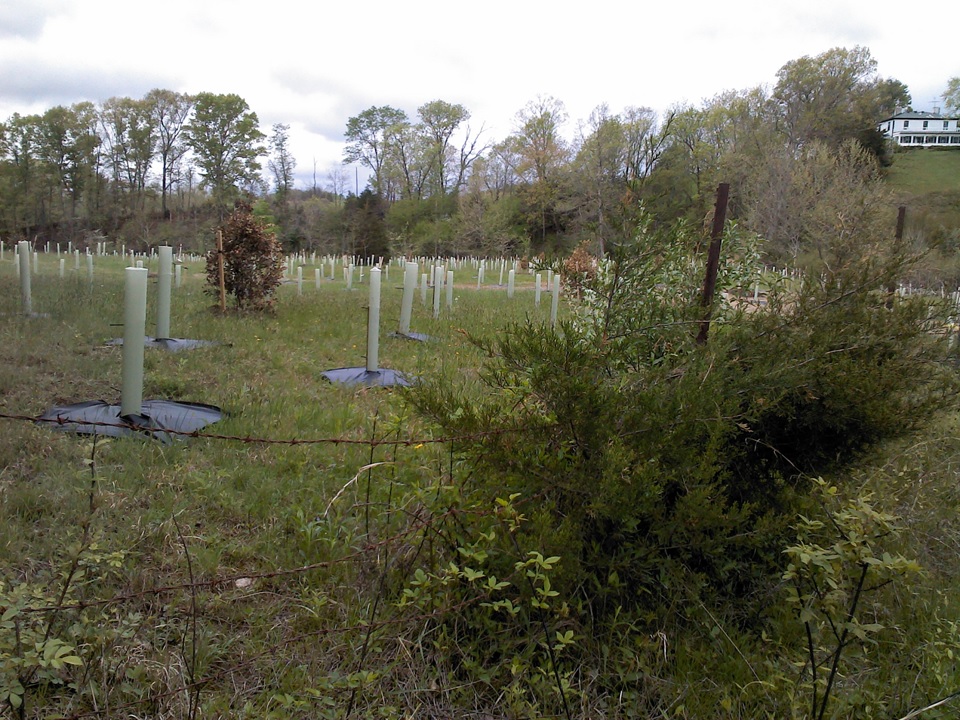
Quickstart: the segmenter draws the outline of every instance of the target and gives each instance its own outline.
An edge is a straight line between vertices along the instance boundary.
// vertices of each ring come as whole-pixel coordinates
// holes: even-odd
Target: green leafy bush
[[[632,242],[618,246],[586,284],[573,320],[553,332],[533,323],[515,326],[493,340],[476,340],[490,356],[482,375],[491,390],[481,402],[461,397],[442,387],[425,388],[414,397],[419,409],[453,434],[487,433],[461,448],[475,492],[490,497],[515,492],[537,504],[524,531],[543,552],[564,557],[553,586],[580,601],[584,618],[608,619],[626,607],[658,622],[678,622],[677,606],[709,600],[733,601],[744,626],[761,622],[781,570],[790,526],[810,502],[811,477],[848,467],[871,444],[907,432],[955,396],[956,382],[945,333],[948,309],[935,299],[915,297],[892,300],[883,290],[911,261],[865,239],[859,254],[847,252],[851,238],[843,237],[842,262],[827,265],[822,275],[795,280],[763,277],[754,239],[733,229],[724,240],[725,257],[717,287],[726,290],[713,309],[712,335],[705,347],[694,340],[704,311],[698,295],[704,267],[696,253],[699,238],[686,226],[662,230],[645,221]],[[767,288],[765,305],[742,300],[761,281]]]

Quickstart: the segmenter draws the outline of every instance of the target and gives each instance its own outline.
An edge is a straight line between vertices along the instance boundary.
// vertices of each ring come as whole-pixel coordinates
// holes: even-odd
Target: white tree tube
[[[160,339],[170,339],[171,296],[173,256],[173,246],[162,246],[158,248],[159,255],[158,268],[156,337]]]
[[[144,268],[126,267],[125,272],[124,326],[121,404],[120,416],[139,415],[142,407],[147,285],[148,271]]]
[[[539,306],[541,299],[541,289],[542,277],[541,273],[536,273],[535,278],[535,306]]]
[[[482,286],[484,275],[484,266],[482,261],[479,266],[478,273],[477,289],[479,290]]]
[[[65,276],[65,261],[62,257],[59,261],[59,276],[62,280]]]
[[[298,295],[302,295],[303,289],[303,268],[300,264],[297,267],[297,281]]]
[[[79,271],[80,267],[79,250],[75,250],[74,252],[73,250],[74,260],[74,269],[78,271]]]
[[[439,318],[440,312],[443,270],[442,266],[435,266],[434,271],[434,285],[433,308],[433,315],[435,319]]]
[[[560,285],[560,277],[558,273],[553,276],[553,291],[551,311],[551,328],[556,326],[559,305]]]
[[[33,270],[34,274],[39,275],[39,255],[37,251],[33,251]]]
[[[24,314],[28,315],[32,314],[31,284],[30,259],[29,243],[21,240],[18,244],[18,265],[20,278],[22,307]]]
[[[180,289],[182,282],[182,266],[179,262],[175,266],[175,288]]]
[[[417,276],[419,268],[418,264],[414,262],[405,262],[403,289],[399,328],[399,333],[404,335],[409,334],[412,314],[412,310],[413,298],[417,282]]]
[[[378,363],[379,333],[380,305],[380,279],[381,271],[377,268],[373,268],[370,273],[369,309],[368,320],[367,348],[366,367],[368,372],[375,372],[379,370]]]
[[[515,286],[515,277],[516,273],[515,269],[510,269],[508,272],[508,277],[507,298],[513,298],[514,294]]]
[[[315,289],[319,291],[321,288],[321,268],[315,268],[314,278],[315,280]]]
[[[87,254],[87,264],[88,280],[92,285],[94,278],[94,259],[92,254]]]
[[[427,272],[421,275],[421,282],[420,289],[421,301],[423,305],[427,304],[428,277]]]
[[[453,298],[454,270],[448,270],[446,276],[446,281],[445,285],[446,293],[446,306],[449,310],[453,308]]]

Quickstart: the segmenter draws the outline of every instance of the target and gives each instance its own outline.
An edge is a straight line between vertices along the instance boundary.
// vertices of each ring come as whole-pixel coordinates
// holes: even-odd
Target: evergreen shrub
[[[515,494],[531,508],[517,532],[521,545],[563,558],[551,578],[563,597],[577,602],[581,620],[599,627],[626,610],[658,627],[684,621],[683,608],[700,603],[726,603],[744,628],[760,627],[783,569],[785,549],[798,514],[810,509],[814,477],[843,471],[875,443],[910,432],[956,396],[957,378],[950,356],[947,305],[932,297],[892,297],[884,290],[915,261],[866,238],[859,253],[842,252],[843,260],[797,280],[767,275],[759,261],[757,240],[733,228],[726,235],[710,338],[704,346],[694,341],[703,312],[699,296],[703,270],[696,234],[683,225],[660,230],[645,218],[633,240],[612,249],[594,277],[583,277],[583,292],[570,320],[551,330],[531,320],[491,339],[475,339],[489,356],[481,375],[490,390],[478,401],[441,386],[421,388],[413,397],[418,409],[449,434],[478,437],[458,444],[469,492],[478,505]],[[765,287],[765,304],[747,300],[758,283]],[[510,568],[492,568],[500,577]]]

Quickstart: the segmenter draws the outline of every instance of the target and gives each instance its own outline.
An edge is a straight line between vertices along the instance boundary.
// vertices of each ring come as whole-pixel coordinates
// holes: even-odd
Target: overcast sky
[[[339,0],[335,2],[292,0],[158,0],[0,0],[0,122],[14,113],[40,113],[55,105],[120,97],[139,98],[155,87],[185,92],[237,93],[256,111],[265,134],[275,122],[288,124],[300,187],[307,187],[316,164],[319,181],[341,157],[346,120],[373,105],[392,105],[415,119],[418,106],[433,99],[463,104],[471,114],[471,129],[496,142],[513,131],[516,112],[539,95],[561,99],[570,115],[568,134],[602,102],[615,114],[630,106],[647,106],[661,112],[678,103],[696,104],[721,92],[774,84],[777,70],[788,61],[837,47],[866,46],[877,62],[879,74],[907,84],[916,110],[931,110],[950,77],[960,75],[960,55],[957,51],[960,5],[953,0],[924,7],[887,0],[808,0],[786,3],[775,0],[702,0],[643,2],[636,0],[589,0],[577,3],[539,0]]]

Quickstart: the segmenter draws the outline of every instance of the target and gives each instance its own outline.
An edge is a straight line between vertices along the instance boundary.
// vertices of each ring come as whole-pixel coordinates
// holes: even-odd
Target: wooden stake
[[[701,305],[704,309],[704,316],[700,323],[700,327],[696,342],[701,345],[706,343],[709,331],[712,307],[718,270],[722,236],[724,227],[729,194],[729,183],[721,183],[718,187],[714,218],[711,236],[711,242],[708,253],[708,259],[701,299]]]
[[[894,248],[896,252],[901,251],[905,225],[906,206],[899,206],[895,234],[895,243]],[[896,282],[894,278],[890,278],[886,289],[887,295],[885,306],[888,310],[893,307],[896,290]]]

